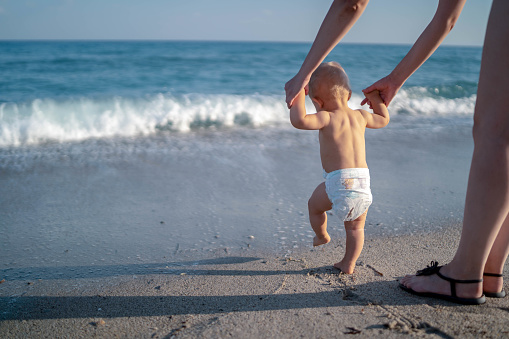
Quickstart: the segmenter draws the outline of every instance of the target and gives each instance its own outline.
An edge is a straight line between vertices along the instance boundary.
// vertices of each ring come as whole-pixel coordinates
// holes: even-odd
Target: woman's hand
[[[388,107],[390,103],[393,99],[399,90],[401,88],[402,84],[397,83],[392,79],[390,75],[389,75],[379,80],[370,86],[362,90],[365,94],[373,91],[378,90],[381,98],[386,106]],[[368,99],[364,98],[360,105],[363,105],[367,103],[370,104]]]
[[[304,79],[298,74],[285,84],[286,98],[287,108],[291,108],[295,99],[304,88],[306,96],[308,93],[308,87],[309,79],[305,78]]]
[[[386,106],[388,106],[405,81],[427,60],[440,44],[453,27],[461,12],[466,0],[440,0],[434,17],[407,54],[391,73],[391,74],[363,90],[364,93],[370,92],[374,90],[379,90],[380,95]],[[367,103],[367,99],[364,99],[361,104]]]
[[[289,108],[292,106],[296,96],[301,90],[306,88],[312,73],[320,64],[330,52],[342,39],[362,14],[366,7],[369,0],[334,0],[322,23],[315,39],[299,71],[296,76],[286,83],[285,87],[286,95],[286,103]]]

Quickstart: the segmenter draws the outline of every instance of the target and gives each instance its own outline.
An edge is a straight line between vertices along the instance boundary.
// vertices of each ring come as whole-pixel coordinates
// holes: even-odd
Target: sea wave
[[[6,103],[0,104],[0,146],[15,146],[53,141],[65,142],[82,140],[92,138],[124,137],[148,135],[161,131],[171,131],[186,132],[202,128],[239,126],[244,125],[258,126],[283,120],[283,116],[287,115],[284,103],[279,97],[262,96],[208,95],[193,94],[177,96],[160,94],[156,96],[136,99],[119,97],[97,100],[85,98],[70,100],[39,99],[24,104]]]
[[[407,90],[401,90],[390,105],[389,110],[391,114],[429,117],[438,116],[443,116],[472,115],[475,107],[476,95],[472,94],[465,96],[450,98],[437,95],[441,91],[437,88],[429,88],[418,87]]]
[[[116,97],[97,99],[88,98],[70,99],[37,99],[27,103],[0,103],[0,147],[7,147],[38,144],[49,142],[63,142],[78,141],[94,138],[131,137],[150,135],[164,131],[189,133],[201,129],[246,126],[258,127],[288,122],[288,110],[282,96],[254,95],[219,95],[187,94],[183,95],[160,94],[152,96],[137,98]],[[391,115],[432,116],[466,115],[474,113],[475,95],[471,95],[448,98],[438,95],[437,90],[421,87],[414,87],[401,90],[389,107]],[[360,108],[361,94],[354,94],[350,102],[352,108]],[[310,112],[315,108],[308,102]]]

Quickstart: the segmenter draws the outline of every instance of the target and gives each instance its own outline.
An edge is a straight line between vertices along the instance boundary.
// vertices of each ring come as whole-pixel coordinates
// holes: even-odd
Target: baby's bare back
[[[319,133],[321,159],[323,168],[327,172],[331,172],[335,170],[347,168],[367,168],[365,146],[365,135],[366,121],[359,110],[347,110],[335,111],[329,112],[330,116],[330,123],[321,129]]]

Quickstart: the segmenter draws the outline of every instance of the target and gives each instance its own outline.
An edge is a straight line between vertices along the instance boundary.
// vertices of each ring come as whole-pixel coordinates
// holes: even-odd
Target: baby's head
[[[351,95],[351,90],[348,77],[346,73],[339,63],[335,62],[329,62],[323,63],[313,72],[309,82],[309,97],[314,101],[318,99],[324,103],[340,100],[349,100]]]

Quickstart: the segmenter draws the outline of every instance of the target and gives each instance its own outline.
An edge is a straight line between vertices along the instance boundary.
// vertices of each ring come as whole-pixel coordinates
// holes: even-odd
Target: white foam
[[[404,114],[428,116],[466,115],[472,115],[475,107],[476,95],[470,95],[469,97],[451,98],[453,99],[440,97],[436,98],[428,96],[414,96],[410,91],[402,90],[395,98],[390,107],[391,112],[398,114]]]
[[[428,93],[427,89],[422,87],[418,87],[408,90],[404,89],[400,90],[389,106],[389,111],[392,116],[399,115],[423,116],[427,117],[440,116],[472,115],[475,107],[476,95],[471,95],[468,97],[453,98],[435,97],[431,97]],[[361,108],[360,103],[363,97],[353,94],[351,101],[351,107],[356,109]],[[364,109],[367,109],[365,105]]]
[[[77,141],[93,138],[128,137],[150,135],[162,130],[181,132],[189,132],[195,129],[216,127],[259,126],[289,122],[289,116],[283,96],[245,95],[213,95],[191,94],[178,96],[159,94],[151,97],[135,98],[116,97],[107,99],[96,99],[86,98],[61,100],[49,99],[38,99],[28,103],[4,103],[0,105],[0,147],[38,144],[50,141],[64,142]],[[402,90],[390,105],[390,112],[392,116],[400,114],[416,116],[442,116],[473,113],[475,102],[475,95],[453,99],[431,97],[424,91],[420,93],[414,89],[412,91]],[[362,96],[355,93],[350,101],[351,108],[359,108]],[[308,112],[315,112],[308,100]]]
[[[160,130],[187,132],[194,128],[217,126],[251,125],[258,126],[287,119],[288,113],[283,100],[278,97],[263,96],[207,95],[184,95],[179,97],[161,94],[147,98],[131,99],[119,97],[103,100],[82,99],[58,101],[51,99],[39,99],[29,103],[20,104],[6,103],[0,105],[0,146],[17,146],[52,141],[77,141],[92,138],[100,138],[120,136],[126,137],[152,134]]]

